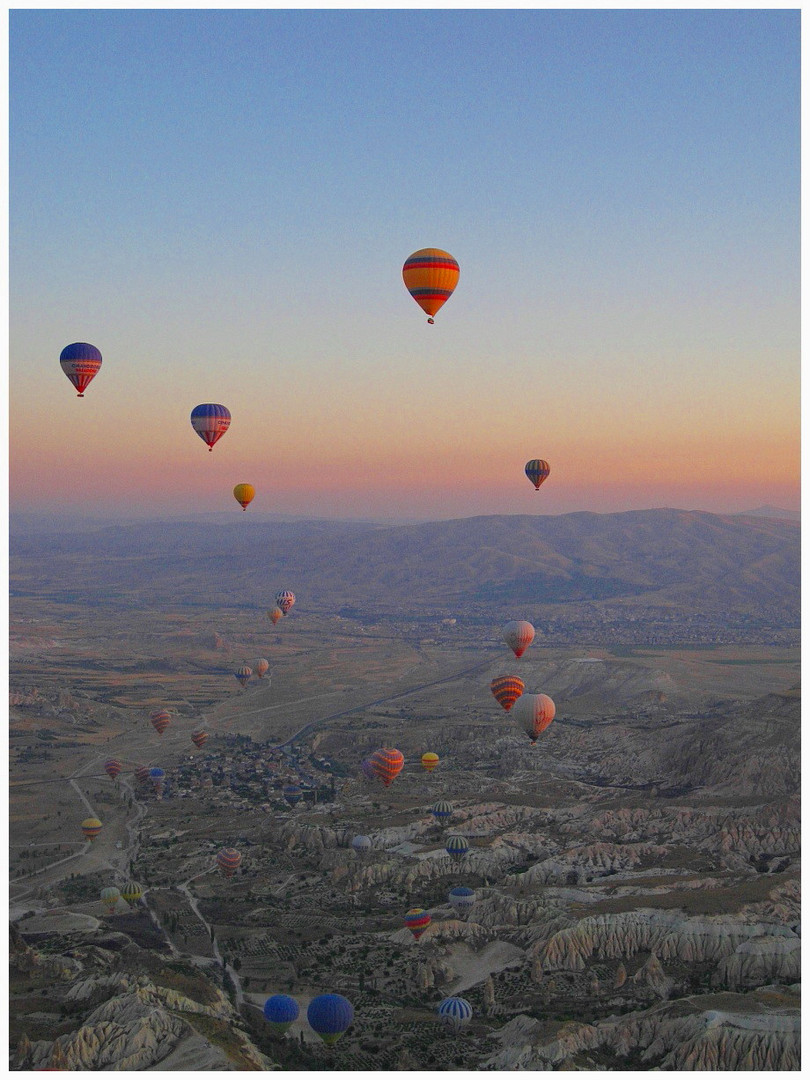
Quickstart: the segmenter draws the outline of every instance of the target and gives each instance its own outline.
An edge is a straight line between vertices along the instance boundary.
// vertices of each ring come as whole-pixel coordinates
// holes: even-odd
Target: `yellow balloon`
[[[236,500],[242,507],[244,512],[255,495],[255,488],[250,484],[242,483],[236,485],[233,490],[233,494]]]
[[[421,758],[421,764],[426,771],[431,772],[439,764],[439,756],[432,752],[425,752]]]

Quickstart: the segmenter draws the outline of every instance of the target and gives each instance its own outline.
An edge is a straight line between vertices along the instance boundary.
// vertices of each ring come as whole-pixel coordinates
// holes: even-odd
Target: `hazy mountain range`
[[[311,610],[350,608],[377,610],[498,612],[508,616],[517,609],[604,602],[672,607],[697,613],[730,611],[768,615],[787,625],[798,625],[800,602],[800,531],[798,522],[763,515],[725,515],[665,509],[608,514],[581,512],[555,516],[490,516],[405,525],[323,521],[267,522],[240,515],[226,523],[142,522],[71,532],[12,535],[10,550],[12,592],[95,602],[148,599],[197,604],[207,596],[219,603],[268,605],[277,588],[291,588]]]

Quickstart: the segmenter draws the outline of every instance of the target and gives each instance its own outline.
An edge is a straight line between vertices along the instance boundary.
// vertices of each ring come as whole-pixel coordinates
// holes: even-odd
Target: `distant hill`
[[[801,515],[800,511],[788,510],[767,505],[749,511],[745,511],[735,516],[764,517],[796,521],[800,521]]]
[[[230,524],[145,522],[67,534],[11,536],[11,590],[93,603],[116,598],[194,604],[268,605],[277,588],[289,588],[310,600],[310,610],[358,609],[419,614],[442,610],[515,617],[514,611],[611,603],[671,607],[695,613],[734,611],[797,625],[800,600],[800,531],[797,522],[762,516],[718,515],[667,508],[611,514],[575,513],[556,516],[489,516],[387,527],[363,522],[252,522],[240,516]]]

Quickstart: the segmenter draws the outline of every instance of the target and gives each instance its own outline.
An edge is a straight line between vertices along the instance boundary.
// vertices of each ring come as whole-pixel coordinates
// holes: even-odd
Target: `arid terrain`
[[[313,1070],[796,1070],[800,1062],[800,712],[798,523],[651,510],[644,514],[482,519],[397,527],[322,523],[135,525],[54,534],[12,529],[10,643],[10,1062],[12,1069]],[[557,717],[534,745],[491,695],[490,680],[506,673],[553,697]],[[306,1003],[328,991],[345,995],[354,1005],[354,1024],[333,1048],[326,1048],[306,1023]],[[401,749],[406,765],[389,788],[364,777],[359,763],[383,745]],[[293,994],[302,1010],[285,1038],[273,1037],[260,1010],[268,995]],[[473,1020],[456,1035],[438,1025],[435,1007],[446,996],[463,996],[473,1008]],[[530,618],[538,637],[520,660],[500,640],[505,621]],[[264,614],[280,588],[294,589],[297,604],[274,627]],[[136,880],[142,899],[102,904],[99,890]],[[417,941],[402,922],[411,907],[427,909],[431,923]],[[242,864],[229,880],[215,866],[221,847],[237,848]],[[241,688],[233,673],[265,657],[270,671]],[[476,891],[467,914],[452,909],[447,893],[461,884]],[[163,793],[134,777],[140,764],[165,770]],[[446,852],[448,835],[463,835],[470,847],[460,859]],[[162,707],[170,712],[169,728],[158,736],[148,717]],[[104,826],[91,844],[79,825],[91,815]],[[430,813],[439,799],[452,804],[449,821]],[[441,758],[433,773],[419,765],[425,750]],[[372,848],[361,855],[350,842],[368,835]],[[103,769],[111,757],[123,766],[114,780]],[[302,790],[294,806],[283,795],[290,783]],[[189,736],[202,728],[210,739],[199,749]]]

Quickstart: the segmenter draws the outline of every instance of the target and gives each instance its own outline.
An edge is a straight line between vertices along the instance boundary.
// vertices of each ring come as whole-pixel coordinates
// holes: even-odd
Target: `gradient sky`
[[[10,14],[10,510],[171,515],[238,509],[230,491],[238,481],[257,486],[253,511],[333,517],[438,517],[672,506],[721,512],[773,505],[798,509],[800,432],[799,357],[799,12],[783,10],[11,10]],[[430,326],[403,286],[400,266],[411,252],[427,245],[448,249],[462,267],[457,291]],[[90,341],[103,352],[103,367],[81,402],[58,366],[59,351],[72,341]],[[210,455],[189,426],[190,409],[206,401],[225,403],[234,415],[231,429]],[[533,456],[550,461],[551,477],[536,494],[522,472]]]

